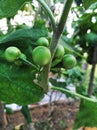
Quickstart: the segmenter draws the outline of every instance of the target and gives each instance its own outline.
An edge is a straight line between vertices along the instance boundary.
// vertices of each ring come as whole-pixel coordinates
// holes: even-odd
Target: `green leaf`
[[[31,0],[18,0],[20,1],[14,0],[0,0],[0,18],[6,17],[6,18],[14,16],[17,12],[23,5],[24,3],[29,1]]]
[[[97,34],[92,32],[90,33],[89,33],[85,35],[86,39],[89,43],[89,44],[93,45],[97,43]]]
[[[75,67],[69,70],[67,70],[67,73],[70,79],[71,78],[72,80],[72,78],[82,80],[83,76],[84,73],[81,71],[82,70],[77,67]]]
[[[39,101],[43,98],[44,94],[43,90],[37,85],[32,81],[35,79],[35,73],[33,69],[28,66],[24,65],[20,66],[18,66],[14,64],[9,63],[4,60],[1,60],[0,63],[0,101],[2,101],[6,103],[15,103],[20,105],[24,105],[34,103]]]
[[[33,41],[36,41],[39,37],[46,36],[47,36],[47,32],[48,33],[46,28],[43,26],[38,28],[36,27],[31,28],[27,28],[16,30],[16,31],[9,34],[4,37],[0,42],[1,45],[2,43],[4,47],[4,43],[10,44],[11,42],[16,41],[24,41],[25,43],[25,40],[29,40],[30,43],[27,44],[30,44],[32,40]]]
[[[90,24],[92,23],[93,26],[93,23],[91,22],[91,18],[97,14],[95,12],[91,12],[89,13],[85,12],[78,20],[78,22],[79,26],[83,26],[81,28],[85,29],[83,28],[89,28]],[[87,20],[87,24],[86,22]]]
[[[23,53],[26,55],[28,61],[32,62],[32,51],[35,46],[34,45],[34,41],[35,43],[37,39],[42,36],[47,36],[48,31],[47,30],[43,24],[44,23],[40,24],[39,24],[37,28],[36,23],[33,28],[28,28],[17,30],[7,35],[1,40],[0,45],[0,100],[7,103],[15,103],[20,105],[24,105],[34,103],[39,101],[43,98],[44,94],[44,92],[42,88],[41,88],[32,81],[36,78],[35,75],[37,72],[32,66],[26,65],[22,60],[21,62],[23,63],[18,62],[18,60],[13,63],[10,63],[5,60],[4,53],[5,49],[10,46],[14,46],[18,47],[21,51]]]
[[[97,102],[93,102],[87,101],[82,99],[80,104],[80,108],[78,113],[77,113],[74,126],[73,130],[77,130],[78,128],[87,126],[88,127],[97,127]]]
[[[89,9],[88,7],[87,9],[84,13],[78,20],[78,22],[79,26],[85,30],[84,28],[88,29],[89,27],[89,29],[94,27],[96,25],[97,24],[95,24],[92,22],[92,17],[95,17],[96,19],[97,14],[95,10],[97,9],[97,2],[93,3],[90,7],[89,5]],[[93,25],[93,24],[95,25],[94,26]],[[86,23],[86,21],[87,21],[87,22]]]
[[[66,81],[64,80],[65,81],[61,81],[61,79],[50,78],[50,81],[52,85],[56,86],[60,86],[61,88],[65,88],[66,86]]]
[[[97,2],[97,0],[83,0],[83,5],[86,9],[87,8],[94,3]]]

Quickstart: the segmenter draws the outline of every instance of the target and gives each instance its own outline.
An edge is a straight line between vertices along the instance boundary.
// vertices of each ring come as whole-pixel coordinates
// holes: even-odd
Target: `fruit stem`
[[[50,18],[53,30],[56,28],[56,25],[54,16],[51,10],[44,0],[37,0],[48,14],[49,18]]]
[[[66,89],[53,86],[51,89],[57,90],[62,92],[65,93],[71,94],[80,98],[93,102],[97,102],[97,100],[95,99],[90,98],[82,95],[78,93],[71,91]]]
[[[93,83],[95,72],[96,65],[97,61],[97,56],[96,58],[97,54],[97,45],[94,49],[93,59],[92,63],[92,67],[90,75],[89,85],[88,90],[88,95],[90,96],[92,93],[93,87]]]
[[[36,69],[38,72],[39,70],[40,69],[29,61],[25,59],[20,57],[19,59],[24,62],[24,63],[29,65]]]

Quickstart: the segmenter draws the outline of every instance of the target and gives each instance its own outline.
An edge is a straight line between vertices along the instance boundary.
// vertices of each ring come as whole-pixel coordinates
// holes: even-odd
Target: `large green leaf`
[[[15,0],[0,0],[0,18],[6,17],[6,18],[14,16],[17,12],[23,5],[24,3],[29,1],[31,0],[17,0],[19,1]]]
[[[28,66],[24,65],[20,66],[18,66],[14,64],[8,63],[7,61],[1,60],[0,63],[0,101],[4,101],[6,103],[15,103],[20,105],[24,105],[33,103],[37,102],[41,99],[42,99],[44,94],[42,89],[37,85],[33,82],[33,81],[35,77],[35,72],[33,72],[33,69]]]
[[[9,34],[4,37],[0,42],[2,44],[3,43],[7,43],[5,42],[9,43],[8,42],[16,41],[20,40],[18,41],[24,41],[25,43],[25,40],[29,40],[29,42],[32,41],[36,41],[39,37],[46,36],[47,36],[47,29],[43,26],[44,27],[34,28],[36,27],[31,28],[27,28],[16,30],[16,31]]]
[[[15,63],[10,63],[6,61],[4,57],[4,53],[5,49],[9,46],[14,46],[18,47],[21,51],[22,53],[26,54],[27,58],[31,63],[32,61],[32,55],[31,53],[34,46],[33,47],[33,43],[40,37],[43,36],[47,36],[47,30],[44,25],[43,27],[41,24],[37,27],[36,25],[32,28],[16,30],[16,31],[9,34],[2,39],[0,43],[0,100],[5,102],[8,103],[15,103],[21,105],[31,104],[32,103],[37,102],[41,99],[43,98],[44,94],[43,90],[37,85],[32,81],[35,79],[35,74],[38,72],[31,66],[29,66],[22,63],[22,65],[19,65]]]
[[[79,111],[76,116],[76,118],[73,130],[78,130],[78,128],[87,126],[88,127],[97,127],[97,102],[93,102],[81,99],[80,107]]]
[[[27,40],[24,41],[26,42],[18,41],[15,42],[13,41],[6,43],[1,44],[0,49],[0,100],[5,102],[8,103],[15,103],[21,105],[31,104],[32,103],[37,102],[42,98],[44,94],[43,91],[38,85],[34,84],[33,80],[35,79],[35,73],[37,73],[37,71],[32,67],[23,63],[19,63],[21,62],[19,61],[12,63],[7,62],[4,57],[4,52],[6,47],[10,45],[13,46],[15,45],[17,47],[25,54],[26,54],[28,60],[32,61],[31,51],[32,49],[30,44],[27,44],[25,43],[29,41]]]
[[[85,8],[87,8],[92,4],[96,2],[97,2],[97,0],[83,0],[83,4]]]

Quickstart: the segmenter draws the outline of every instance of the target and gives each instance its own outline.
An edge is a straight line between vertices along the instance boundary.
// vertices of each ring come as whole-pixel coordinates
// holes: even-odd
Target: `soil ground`
[[[34,124],[35,128],[35,130],[72,130],[74,122],[75,116],[79,108],[79,101],[67,101],[69,102],[65,101],[56,101],[58,102],[53,102],[51,105],[51,106],[48,104],[40,105],[36,104],[31,106],[30,112],[32,117],[32,120]],[[19,111],[15,111],[17,112],[13,112],[15,113],[11,115],[7,115],[7,120],[8,118],[9,123],[15,126],[20,124],[22,123],[26,123],[26,122],[21,112]]]

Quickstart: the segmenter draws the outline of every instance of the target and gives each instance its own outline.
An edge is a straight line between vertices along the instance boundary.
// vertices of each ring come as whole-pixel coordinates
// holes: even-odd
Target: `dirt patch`
[[[47,104],[43,105],[37,105],[39,104],[32,105],[30,111],[32,118],[32,120],[35,126],[35,130],[72,130],[72,128],[73,126],[76,113],[78,111],[79,107],[79,101],[73,102],[75,101],[70,102],[72,101],[65,102],[67,101],[57,101],[59,102],[54,102],[51,106]],[[15,113],[11,115],[7,115],[7,117],[10,123],[14,125],[14,126],[18,125],[22,123],[26,123],[25,119],[20,111],[15,111],[17,112],[13,112]]]

